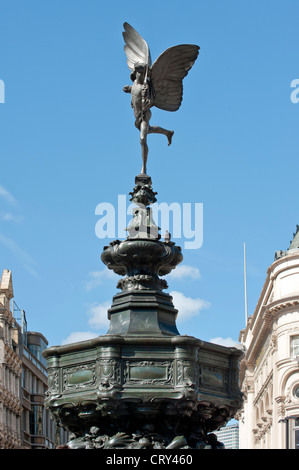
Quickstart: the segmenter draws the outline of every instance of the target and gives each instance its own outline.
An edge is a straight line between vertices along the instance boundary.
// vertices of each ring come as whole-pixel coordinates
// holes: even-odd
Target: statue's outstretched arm
[[[133,86],[127,85],[123,87],[123,91],[126,93],[131,93],[132,87]]]

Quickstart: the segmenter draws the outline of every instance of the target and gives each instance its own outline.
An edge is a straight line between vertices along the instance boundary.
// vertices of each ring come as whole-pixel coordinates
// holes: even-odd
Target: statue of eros
[[[123,87],[124,92],[131,93],[131,104],[134,111],[136,128],[140,131],[140,139],[143,165],[142,166],[141,174],[146,174],[147,157],[148,157],[147,135],[153,133],[164,134],[168,140],[168,145],[171,144],[174,131],[167,130],[158,126],[151,126],[149,122],[151,118],[151,113],[150,108],[154,106],[163,110],[174,112],[178,110],[181,104],[183,95],[183,80],[193,65],[198,56],[200,46],[187,44],[171,47],[164,51],[153,64],[151,62],[150,51],[147,43],[132,26],[125,22],[123,35],[125,42],[124,48],[127,58],[127,63],[131,73],[130,77],[133,82],[131,86],[127,86]]]

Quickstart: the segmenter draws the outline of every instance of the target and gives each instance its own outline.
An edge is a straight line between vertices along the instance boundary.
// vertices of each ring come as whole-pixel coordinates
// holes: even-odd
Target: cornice
[[[299,251],[297,250],[294,252],[287,252],[285,256],[279,258],[272,263],[270,267],[274,270],[275,268],[281,264],[288,263],[286,262],[292,261],[297,259],[298,260],[298,264],[297,264],[299,267]],[[281,272],[282,270],[278,271]]]
[[[0,423],[0,443],[1,449],[17,449],[21,448],[21,440],[19,434],[15,431],[10,430],[7,426],[2,423]]]
[[[14,412],[16,414],[20,416],[22,411],[21,400],[12,393],[12,391],[7,389],[3,387],[0,387],[0,391],[1,403],[7,408]]]
[[[260,310],[259,315],[252,330],[253,337],[250,345],[248,348],[246,356],[246,361],[252,364],[254,363],[257,354],[260,348],[265,341],[266,337],[271,331],[271,326],[276,319],[287,310],[288,312],[289,310],[299,308],[299,295],[295,295],[279,299],[268,304],[262,305]]]
[[[254,406],[256,405],[265,392],[268,387],[271,383],[273,379],[273,370],[272,370],[266,379],[261,388],[257,394],[253,402]]]
[[[248,332],[252,329],[252,328],[255,323],[260,311],[263,306],[263,301],[265,298],[266,294],[268,290],[271,290],[273,283],[273,278],[270,276],[271,268],[270,266],[267,271],[267,276],[265,281],[260,295],[254,312],[253,315],[248,318],[246,326],[244,333],[244,340],[243,340],[245,343]]]
[[[5,345],[5,365],[10,369],[17,375],[20,376],[22,372],[22,361],[19,355],[12,350],[6,343]]]
[[[271,330],[270,327],[273,320],[273,316],[269,310],[266,310],[266,306],[263,306],[263,313],[259,319],[259,322],[255,326],[253,334],[253,338],[250,345],[247,350],[246,359],[247,364],[253,365],[255,361],[257,355],[260,349],[264,343],[267,336]]]
[[[287,255],[274,261],[267,269],[267,275],[253,315],[249,317],[247,323],[246,327],[243,331],[244,339],[243,341],[245,342],[248,333],[250,329],[254,326],[254,327],[261,310],[265,307],[265,303],[263,306],[263,301],[267,296],[267,292],[271,291],[273,283],[276,278],[281,272],[285,271],[290,268],[299,267],[299,250],[295,253],[287,254]],[[295,260],[298,262],[292,266],[289,266],[289,262]],[[276,269],[280,266],[281,265],[280,269]],[[287,301],[284,298],[283,301]],[[280,300],[276,302],[280,303]],[[299,296],[296,297],[299,299]]]
[[[7,309],[0,304],[0,322],[3,322],[11,327],[13,327],[14,322],[14,318],[10,310]]]
[[[286,308],[293,308],[299,306],[299,295],[294,295],[296,296],[291,296],[283,298],[280,299],[270,303],[265,306],[269,311],[272,314],[276,313]]]

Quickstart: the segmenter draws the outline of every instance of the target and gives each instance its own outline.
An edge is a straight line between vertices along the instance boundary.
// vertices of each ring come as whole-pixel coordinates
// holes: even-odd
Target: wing
[[[150,67],[151,65],[151,61],[149,48],[147,43],[139,34],[134,28],[127,23],[124,23],[124,28],[123,37],[126,44],[124,48],[127,58],[127,63],[130,70],[134,70],[134,65],[137,63],[141,63],[145,64]]]
[[[154,63],[152,66],[151,75],[151,79],[155,94],[155,106],[166,111],[174,111],[178,110],[181,104],[183,95],[183,80],[193,65],[198,56],[199,50],[199,46],[193,45],[179,45],[170,48],[163,52]]]

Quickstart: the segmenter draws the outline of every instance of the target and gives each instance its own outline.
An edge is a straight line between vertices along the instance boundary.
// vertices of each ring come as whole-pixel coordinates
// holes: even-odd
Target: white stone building
[[[248,319],[246,328],[240,332],[239,341],[246,347],[246,352],[240,368],[240,384],[244,397],[244,403],[243,410],[238,413],[239,425],[240,449],[274,449],[299,448],[299,225],[288,250],[284,252],[276,252],[273,264],[268,268],[267,276],[254,313]]]
[[[21,444],[21,414],[22,410],[21,401],[21,391],[20,382],[22,371],[22,361],[20,355],[20,351],[18,327],[13,316],[10,303],[13,296],[13,290],[11,272],[4,269],[0,281],[0,448],[11,448],[9,449],[19,448]]]
[[[25,311],[18,309],[21,316],[21,326],[14,317],[16,304],[12,300],[14,296],[13,291],[12,275],[11,271],[4,269],[0,281],[0,449],[47,449],[54,448],[58,445],[63,444],[69,440],[67,431],[57,426],[49,410],[45,409],[44,402],[45,393],[48,387],[48,377],[45,360],[40,353],[49,345],[46,339],[40,332],[28,332]]]

